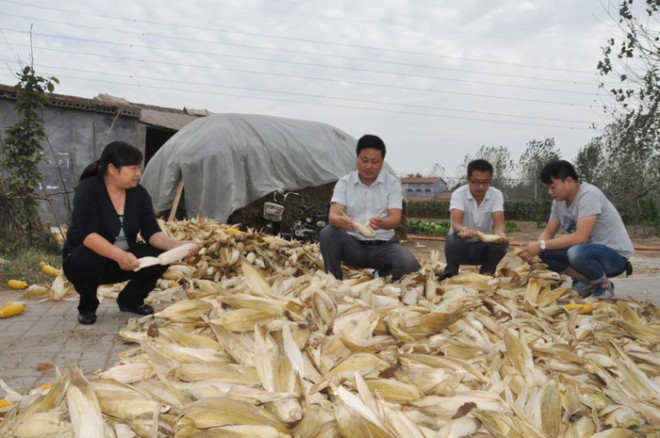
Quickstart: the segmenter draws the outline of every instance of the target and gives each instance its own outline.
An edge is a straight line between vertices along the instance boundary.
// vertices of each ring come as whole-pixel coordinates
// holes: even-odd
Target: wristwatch
[[[546,244],[545,240],[541,240],[539,241],[540,245],[540,248],[541,252],[545,251],[546,249]]]

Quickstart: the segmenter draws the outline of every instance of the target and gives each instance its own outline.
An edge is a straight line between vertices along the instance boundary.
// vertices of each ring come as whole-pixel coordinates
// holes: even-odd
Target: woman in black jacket
[[[121,311],[145,315],[152,314],[154,309],[143,302],[167,267],[160,265],[153,266],[134,271],[140,265],[138,258],[149,256],[157,256],[164,251],[189,242],[171,238],[159,228],[149,194],[139,183],[141,174],[142,152],[127,143],[115,141],[107,145],[98,160],[89,165],[81,174],[80,183],[75,192],[72,218],[63,250],[63,271],[80,295],[78,321],[84,325],[93,324],[96,320],[96,310],[98,306],[97,289],[99,285],[116,283],[130,280],[117,297],[117,302]],[[146,243],[136,243],[138,231]],[[199,249],[195,248],[188,255],[195,255]]]

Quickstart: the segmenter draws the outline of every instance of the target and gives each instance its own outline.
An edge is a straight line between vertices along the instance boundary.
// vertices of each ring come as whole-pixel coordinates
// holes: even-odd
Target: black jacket
[[[81,182],[75,192],[72,219],[63,249],[63,255],[65,259],[72,250],[83,243],[84,239],[91,233],[97,233],[103,237],[111,243],[115,242],[120,230],[121,222],[109,196],[102,176],[92,176]],[[124,230],[128,243],[131,247],[135,246],[138,231],[146,242],[157,232],[161,231],[156,219],[151,199],[146,189],[139,185],[134,188],[126,190],[126,198],[124,212]]]

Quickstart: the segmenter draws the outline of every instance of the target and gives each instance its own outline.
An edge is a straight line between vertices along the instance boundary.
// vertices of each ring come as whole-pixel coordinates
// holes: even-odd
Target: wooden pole
[[[168,221],[170,221],[174,220],[183,189],[183,183],[182,176],[179,180],[174,200],[171,209],[169,216]]]

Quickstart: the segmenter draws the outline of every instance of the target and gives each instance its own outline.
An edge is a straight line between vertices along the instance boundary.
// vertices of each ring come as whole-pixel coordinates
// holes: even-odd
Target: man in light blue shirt
[[[378,137],[373,135],[365,135],[357,142],[357,169],[341,178],[335,186],[331,203],[328,226],[323,229],[320,236],[320,247],[326,270],[339,279],[343,279],[342,262],[354,268],[370,268],[375,270],[375,276],[390,276],[396,281],[404,275],[418,270],[420,266],[416,258],[397,241],[394,230],[401,222],[402,208],[402,188],[398,178],[382,170],[386,150],[384,142]],[[373,236],[367,237],[357,231],[356,223],[363,224],[375,232]]]
[[[451,227],[445,243],[445,253],[447,264],[440,278],[442,280],[458,274],[460,265],[465,264],[480,265],[480,274],[494,275],[498,264],[505,255],[508,247],[508,240],[505,233],[505,223],[502,191],[491,186],[493,167],[488,161],[481,159],[471,161],[468,165],[467,183],[453,192],[450,203]],[[477,237],[477,231],[486,234],[498,234],[501,238],[500,242],[490,243],[481,242]]]

